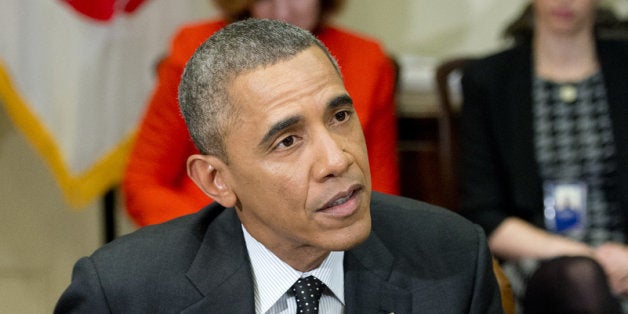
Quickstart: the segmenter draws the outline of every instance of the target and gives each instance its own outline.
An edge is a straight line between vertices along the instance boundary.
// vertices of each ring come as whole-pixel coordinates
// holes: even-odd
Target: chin
[[[351,249],[364,242],[370,234],[371,230],[371,221],[370,215],[342,230],[337,231],[333,238],[327,238],[328,240],[325,244],[327,250],[332,251],[346,251]]]

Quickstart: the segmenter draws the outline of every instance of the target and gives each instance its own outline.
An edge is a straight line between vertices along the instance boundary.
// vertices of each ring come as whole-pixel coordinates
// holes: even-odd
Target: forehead
[[[346,93],[343,82],[332,62],[319,46],[311,46],[292,57],[269,66],[263,66],[236,76],[231,82],[229,89],[229,94],[233,104],[239,112],[248,111],[265,111],[270,110],[278,106],[302,103],[309,101],[323,101],[334,93]]]

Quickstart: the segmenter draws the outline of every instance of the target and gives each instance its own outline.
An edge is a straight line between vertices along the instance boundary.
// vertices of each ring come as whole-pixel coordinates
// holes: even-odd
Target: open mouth
[[[343,198],[338,199],[327,206],[325,207],[331,207],[343,204],[344,203],[352,197],[355,191],[351,191],[346,197],[341,197]]]
[[[329,213],[334,216],[346,216],[350,215],[357,209],[358,205],[357,197],[362,190],[362,187],[359,185],[355,185],[345,192],[338,194],[334,197],[319,210],[319,212]]]

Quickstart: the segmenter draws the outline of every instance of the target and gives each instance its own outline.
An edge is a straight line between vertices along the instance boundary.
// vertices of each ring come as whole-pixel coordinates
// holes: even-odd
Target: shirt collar
[[[256,312],[260,313],[264,313],[274,305],[277,301],[281,299],[284,295],[299,278],[313,275],[322,281],[339,301],[344,305],[344,275],[343,262],[344,252],[340,251],[332,251],[325,259],[319,267],[305,273],[296,270],[284,262],[262,244],[250,235],[244,226],[242,225],[245,241],[251,264],[254,279]]]

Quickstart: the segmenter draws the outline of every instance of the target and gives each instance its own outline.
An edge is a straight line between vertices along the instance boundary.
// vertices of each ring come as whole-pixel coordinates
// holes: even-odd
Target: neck
[[[595,45],[595,40],[592,32],[581,32],[574,34],[563,34],[557,35],[543,30],[541,27],[535,34],[533,42],[534,59],[536,73],[540,76],[549,79],[559,81],[573,81],[580,80],[589,76],[598,70],[598,66]]]
[[[279,239],[271,233],[265,232],[265,230],[248,227],[245,226],[246,230],[254,239],[260,243],[267,249],[284,262],[294,269],[301,272],[306,272],[314,269],[320,266],[325,259],[329,255],[331,251],[326,250],[312,246],[299,243],[285,241],[284,239]]]
[[[264,246],[284,262],[294,269],[301,272],[307,272],[312,270],[318,268],[329,255],[332,252],[319,249],[321,248],[307,247],[302,246],[297,248],[293,247],[275,246],[264,244]]]

